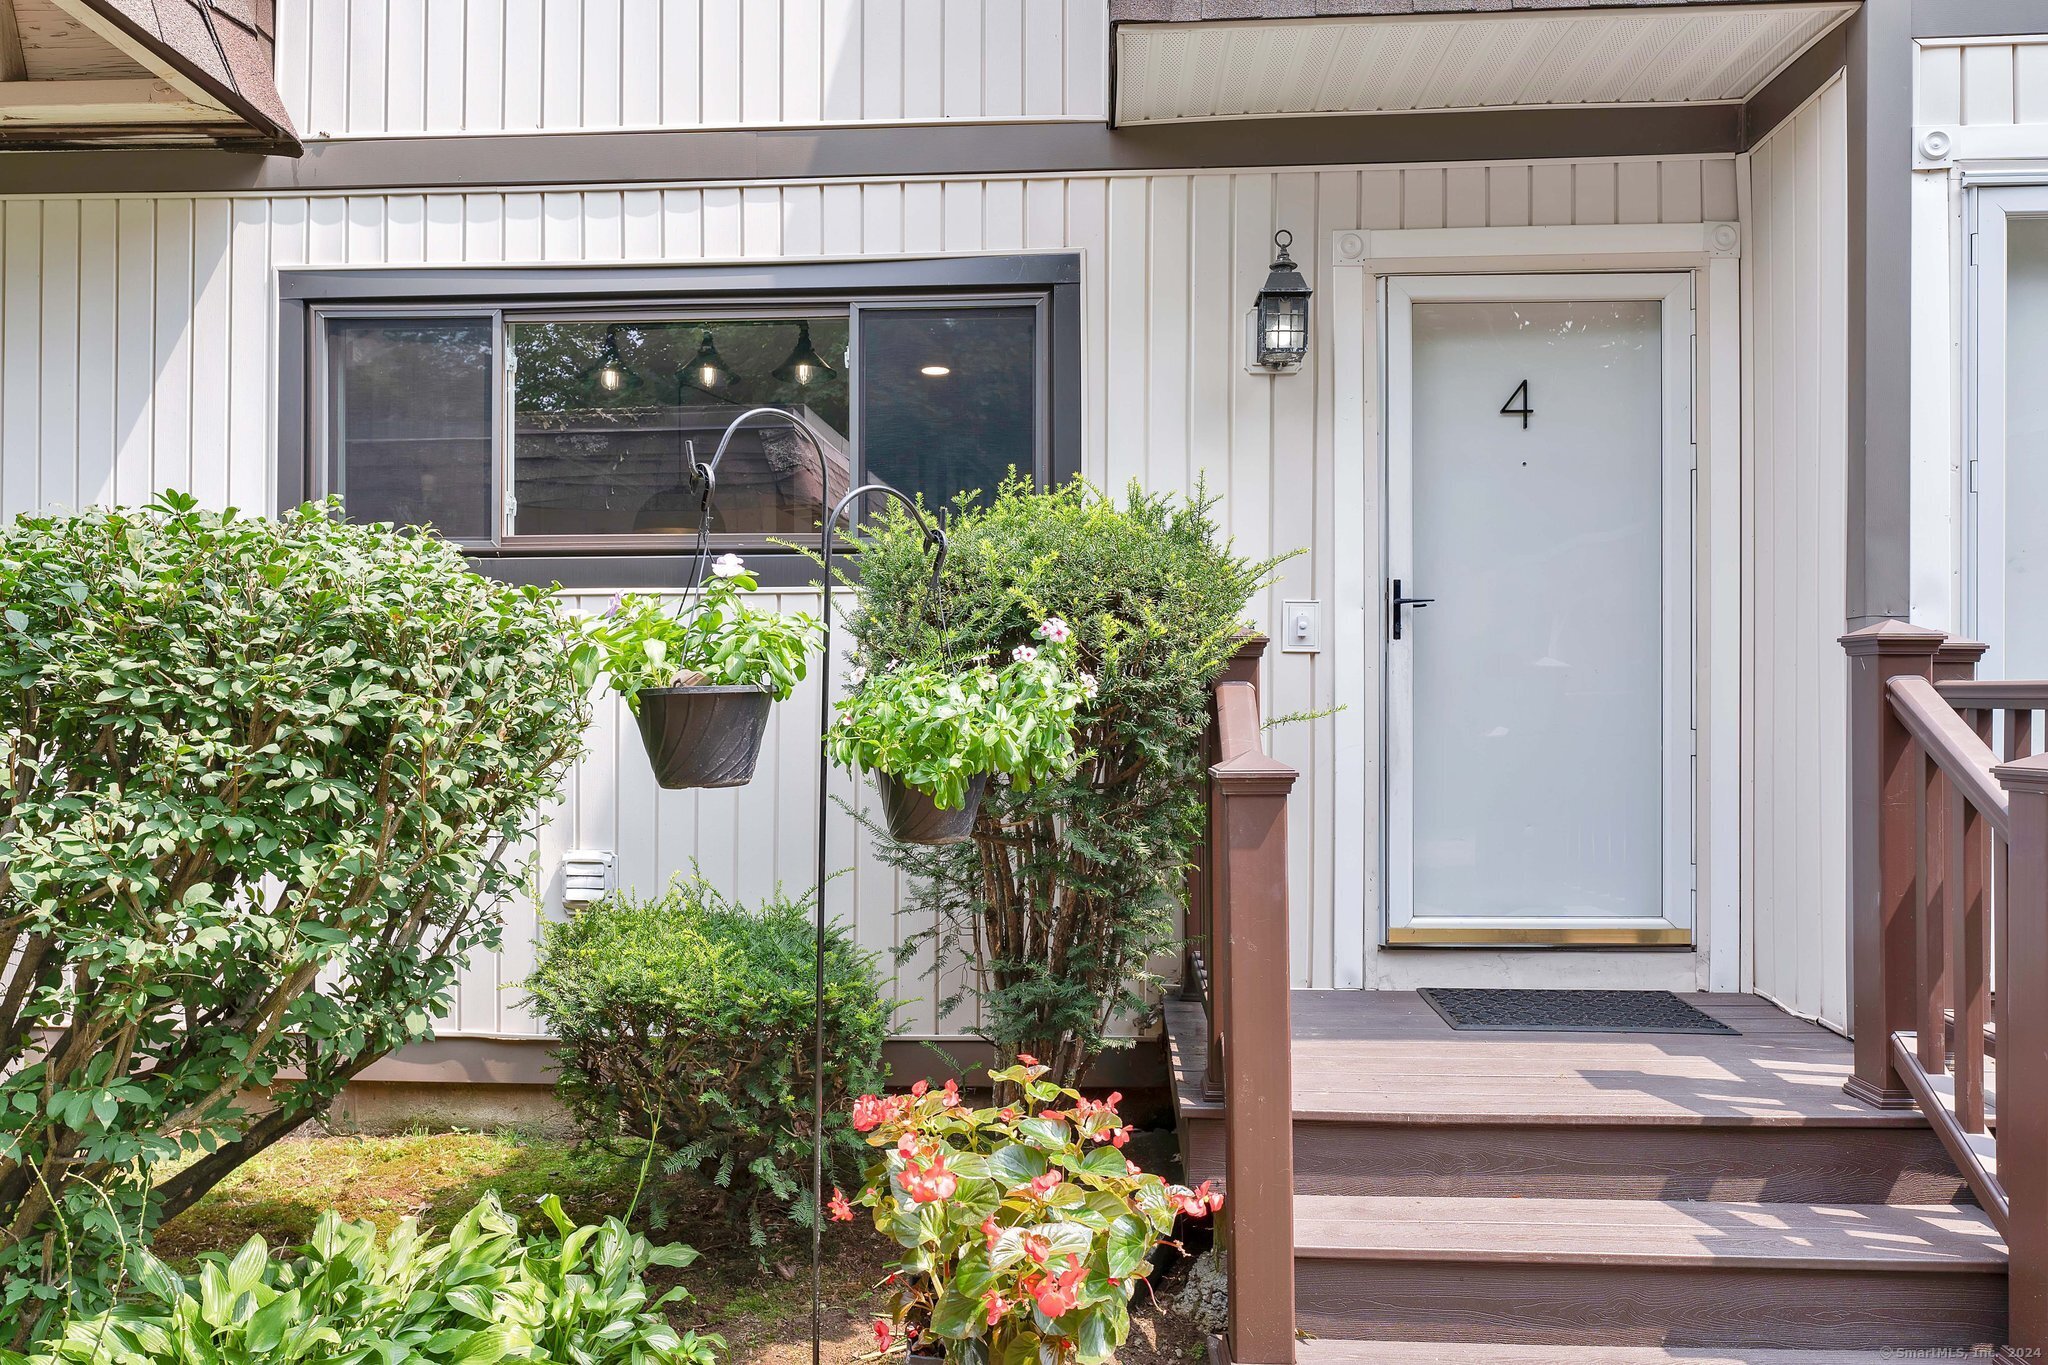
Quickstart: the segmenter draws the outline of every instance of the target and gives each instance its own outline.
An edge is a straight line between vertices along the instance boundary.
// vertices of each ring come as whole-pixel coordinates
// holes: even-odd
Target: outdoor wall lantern
[[[1275,233],[1273,240],[1278,252],[1265,282],[1248,317],[1247,370],[1253,373],[1290,373],[1299,369],[1306,355],[1309,333],[1309,302],[1312,292],[1288,252],[1293,235],[1284,229]]]

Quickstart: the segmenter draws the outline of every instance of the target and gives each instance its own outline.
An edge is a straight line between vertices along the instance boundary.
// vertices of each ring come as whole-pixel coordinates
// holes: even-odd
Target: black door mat
[[[1467,1030],[1712,1034],[1734,1035],[1739,1032],[1665,990],[1443,989],[1427,987],[1419,992],[1423,1000],[1454,1029]]]

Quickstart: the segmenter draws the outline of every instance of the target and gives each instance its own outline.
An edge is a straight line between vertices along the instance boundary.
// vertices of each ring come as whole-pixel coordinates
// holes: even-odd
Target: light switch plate
[[[1280,625],[1280,648],[1283,653],[1316,653],[1321,651],[1321,612],[1319,602],[1311,600],[1296,600],[1284,602]]]

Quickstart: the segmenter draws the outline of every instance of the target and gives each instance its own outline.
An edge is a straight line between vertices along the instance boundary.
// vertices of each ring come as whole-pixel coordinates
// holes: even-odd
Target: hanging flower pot
[[[667,789],[718,788],[745,785],[753,777],[773,696],[766,687],[745,685],[700,685],[645,688],[637,693],[639,730],[659,787]]]
[[[943,845],[963,842],[970,838],[975,819],[990,776],[986,773],[978,774],[968,784],[963,806],[958,809],[941,809],[930,794],[878,770],[874,775],[890,834],[897,842],[924,845]]]
[[[743,786],[753,775],[771,703],[786,699],[806,672],[808,654],[817,646],[821,624],[805,613],[756,610],[744,601],[759,585],[737,556],[726,555],[710,566],[711,583],[673,613],[657,599],[635,594],[622,595],[604,615],[587,620],[576,664],[589,683],[604,675],[614,691],[630,700],[659,786],[669,789]]]

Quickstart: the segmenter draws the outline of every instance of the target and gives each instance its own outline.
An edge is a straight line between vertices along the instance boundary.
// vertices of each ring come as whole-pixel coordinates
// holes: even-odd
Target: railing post
[[[1942,633],[1888,620],[1839,637],[1849,659],[1850,764],[1848,914],[1851,943],[1852,1013],[1855,1071],[1845,1088],[1857,1098],[1880,1108],[1911,1108],[1914,1101],[1889,1059],[1890,1035],[1914,1026],[1917,977],[1915,794],[1923,779],[1912,740],[1890,705],[1886,690],[1891,678],[1908,674],[1931,680]]]
[[[1229,1355],[1234,1365],[1292,1365],[1295,1359],[1291,1040],[1287,839],[1287,799],[1298,774],[1264,754],[1256,740],[1256,695],[1249,683],[1227,682],[1217,687],[1218,708],[1231,707],[1236,719],[1253,730],[1249,742],[1225,745],[1231,754],[1212,768],[1212,790],[1219,809],[1212,825],[1219,912],[1227,916],[1222,1002],[1227,1096],[1225,1241],[1229,1270]],[[1230,697],[1239,688],[1251,696]]]
[[[1201,995],[1200,975],[1207,978],[1206,1006],[1208,1030],[1201,1094],[1208,1101],[1221,1101],[1225,1094],[1225,1074],[1221,1043],[1229,984],[1224,974],[1230,949],[1229,906],[1218,893],[1216,851],[1220,846],[1218,799],[1213,777],[1209,777],[1204,839],[1193,860],[1189,906],[1200,926],[1200,971],[1196,966],[1194,934],[1189,934],[1189,950],[1184,959],[1184,999],[1189,986]],[[1245,635],[1211,689],[1206,759],[1213,766],[1225,757],[1221,738],[1218,687],[1237,682],[1250,685],[1254,715],[1258,715],[1259,671],[1269,637],[1257,633]]]
[[[2029,1359],[2048,1347],[2048,992],[2040,988],[2048,978],[2048,755],[2037,755],[1993,769],[2008,794],[2010,817],[2008,900],[1998,911],[2006,917],[2010,976],[1998,984],[2004,1029],[1999,1035],[1997,1054],[1997,1168],[2009,1201],[2009,1344]]]

